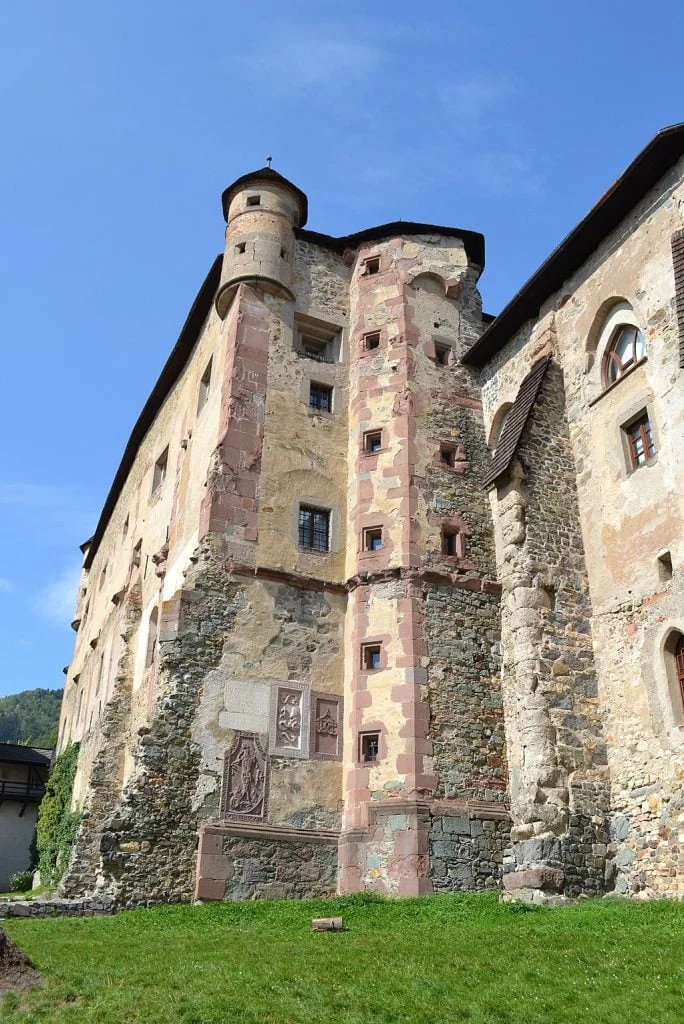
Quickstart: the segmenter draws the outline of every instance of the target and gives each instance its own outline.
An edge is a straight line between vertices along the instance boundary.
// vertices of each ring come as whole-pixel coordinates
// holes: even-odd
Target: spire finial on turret
[[[271,154],[269,153],[266,158],[266,162],[268,167],[270,168],[271,166],[272,159],[273,159]]]

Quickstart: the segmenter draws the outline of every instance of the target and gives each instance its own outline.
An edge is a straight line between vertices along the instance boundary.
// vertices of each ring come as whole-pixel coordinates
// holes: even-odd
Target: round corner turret
[[[245,282],[255,288],[294,301],[291,286],[294,262],[295,230],[304,226],[308,213],[308,203],[306,195],[292,183],[268,166],[237,178],[222,194],[223,213],[227,224],[225,249],[220,287],[216,299],[216,310],[222,318],[226,315],[238,286]]]

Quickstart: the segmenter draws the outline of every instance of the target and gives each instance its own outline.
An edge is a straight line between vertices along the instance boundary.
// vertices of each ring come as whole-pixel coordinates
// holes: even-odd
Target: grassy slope
[[[5,929],[25,950],[48,979],[46,987],[29,996],[29,1009],[14,1009],[14,996],[0,1015],[1,1024],[88,1022],[115,1024],[304,1024],[428,1024],[471,1022],[570,1024],[681,1024],[684,1015],[683,906],[671,903],[588,902],[569,909],[520,911],[498,903],[495,894],[433,897],[395,902],[353,897],[323,902],[284,901],[161,908],[99,919],[8,921]],[[311,934],[310,918],[343,913],[349,930],[341,934]]]

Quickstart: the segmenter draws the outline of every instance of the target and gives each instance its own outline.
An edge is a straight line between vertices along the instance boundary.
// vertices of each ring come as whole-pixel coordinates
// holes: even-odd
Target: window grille
[[[301,506],[299,512],[299,520],[298,527],[300,547],[317,551],[329,551],[329,543],[330,511]]]
[[[309,406],[320,411],[331,412],[332,408],[332,388],[311,381],[310,386]]]

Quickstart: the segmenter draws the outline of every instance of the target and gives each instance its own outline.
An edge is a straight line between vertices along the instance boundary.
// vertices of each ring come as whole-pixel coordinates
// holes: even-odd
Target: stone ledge
[[[508,873],[503,876],[503,886],[506,891],[528,889],[556,892],[562,892],[565,879],[564,871],[560,869],[541,867],[527,869]]]
[[[4,919],[16,917],[38,917],[71,916],[75,917],[109,915],[115,913],[118,908],[112,900],[93,898],[84,898],[82,899],[46,899],[24,900],[0,900],[0,919]]]
[[[202,830],[203,834],[233,836],[251,839],[262,839],[276,841],[310,842],[328,844],[336,844],[339,839],[339,832],[331,830],[311,830],[276,824],[226,821],[215,821],[204,826]]]

